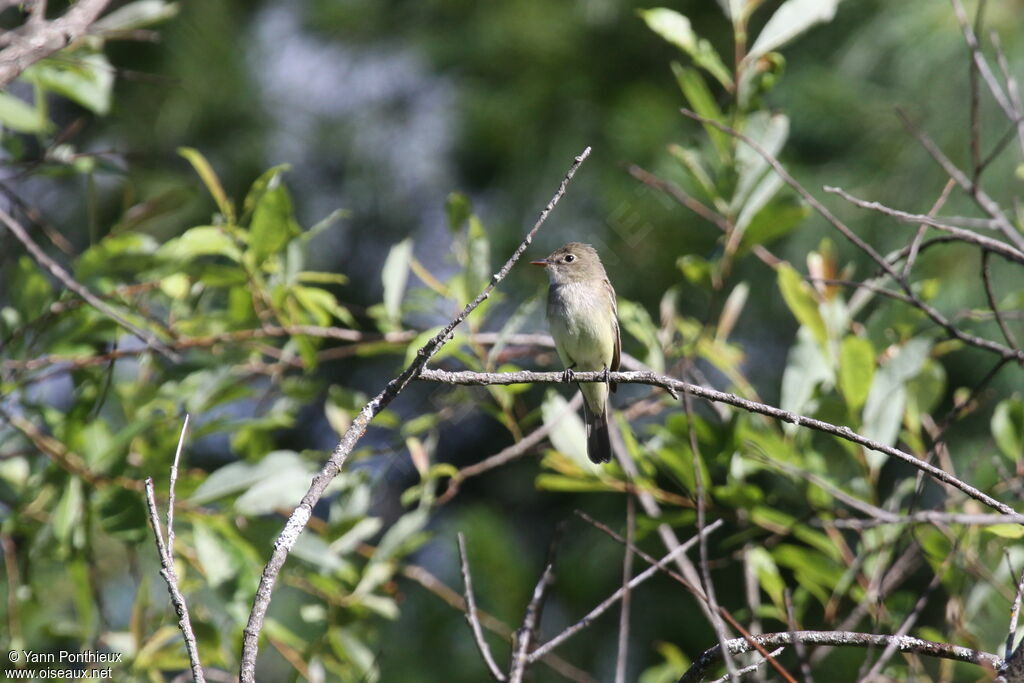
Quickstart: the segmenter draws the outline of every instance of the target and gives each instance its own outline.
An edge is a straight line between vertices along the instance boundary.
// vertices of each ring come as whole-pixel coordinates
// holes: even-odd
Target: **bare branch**
[[[1019,349],[1017,341],[1007,325],[998,307],[991,280],[990,264],[989,259],[990,251],[982,251],[982,277],[989,306],[1006,341],[1012,348]]]
[[[954,179],[961,188],[971,196],[982,210],[989,214],[1003,234],[1020,250],[1024,250],[1024,237],[1014,227],[1007,218],[1000,206],[982,189],[962,172],[942,151],[927,134],[911,123],[908,117],[901,111],[897,109],[897,113],[906,128],[917,140],[950,177]]]
[[[47,22],[40,19],[34,14],[28,24],[9,34],[9,45],[0,51],[0,89],[5,88],[27,68],[36,62],[66,47],[87,34],[90,28],[109,3],[109,0],[79,0],[60,17],[52,21]]]
[[[760,645],[770,648],[790,645],[797,641],[809,646],[850,647],[870,648],[887,646],[893,642],[897,651],[972,663],[992,671],[997,670],[1004,660],[994,654],[963,647],[905,636],[901,637],[886,635],[840,631],[798,631],[767,634],[752,636]],[[721,646],[716,645],[703,653],[680,679],[678,683],[697,683],[704,680],[704,673],[713,664],[721,659]],[[735,638],[726,643],[731,654],[749,652],[752,648],[744,638]]]
[[[858,198],[837,187],[825,186],[823,191],[837,195],[861,208],[876,211],[892,217],[902,222],[924,224],[951,234],[959,240],[973,244],[985,250],[999,255],[1008,260],[1024,265],[1024,252],[1005,243],[985,236],[972,231],[940,222],[927,215],[913,214],[888,207],[877,202],[864,200]]]
[[[355,418],[316,477],[275,542],[273,554],[263,571],[248,622],[244,630],[240,675],[241,683],[253,683],[255,679],[255,666],[259,638],[277,577],[298,537],[308,522],[313,510],[327,486],[341,470],[349,454],[365,432],[371,420],[396,398],[410,382],[420,374],[427,363],[452,336],[455,330],[493,291],[496,286],[503,280],[531,243],[535,235],[564,194],[577,170],[590,153],[589,146],[573,162],[555,193],[519,246],[480,294],[471,302],[443,329],[419,349],[413,362],[398,376],[390,381],[381,392],[366,404]]]
[[[784,651],[785,647],[779,647],[770,653],[770,658],[761,657],[752,664],[739,669],[734,674],[728,673],[710,683],[728,683],[726,682],[737,680],[747,673],[752,673],[756,671],[772,658],[776,657]]]
[[[896,633],[885,647],[880,657],[873,665],[863,680],[872,681],[876,680],[885,665],[897,651],[899,639],[903,638],[916,622],[924,608],[930,595],[938,586],[953,557],[957,556],[955,552],[951,552],[947,557],[942,566],[935,574],[929,584],[919,597],[913,608],[901,624]]]
[[[844,426],[839,426],[734,395],[693,384],[652,372],[609,372],[608,379],[613,382],[628,384],[646,384],[689,393],[705,400],[732,405],[739,408],[832,435],[897,458],[994,509],[1008,515],[1017,515],[1014,509],[942,470],[902,450],[869,439]],[[563,373],[526,371],[502,373],[452,372],[426,368],[419,376],[419,380],[460,385],[503,385],[529,383],[564,383]],[[574,372],[573,382],[598,382],[605,381],[603,372]]]
[[[1008,661],[1012,655],[1014,648],[1013,646],[1017,630],[1022,597],[1024,593],[1024,572],[1022,572],[1018,582],[1014,600],[1012,605],[1005,649],[1005,657]]]
[[[528,655],[528,663],[533,663],[580,631],[586,628],[597,618],[622,598],[626,588],[632,590],[650,578],[676,555],[687,551],[697,543],[701,534],[698,534],[671,551],[655,564],[635,576],[625,587],[621,587],[614,593],[594,608],[580,620],[567,628]],[[716,520],[704,529],[703,534],[711,534],[722,525],[722,520]]]
[[[167,585],[171,600],[179,619],[178,624],[183,636],[190,663],[193,680],[197,683],[205,683],[205,675],[202,667],[186,601],[179,588],[177,575],[174,567],[173,548],[174,533],[173,528],[173,508],[175,496],[174,492],[177,476],[177,467],[188,423],[187,415],[181,430],[179,442],[170,476],[167,518],[167,542],[165,543],[161,529],[155,497],[153,479],[148,477],[145,481],[145,492],[149,519],[153,529],[161,566],[160,573]]]
[[[615,683],[625,683],[629,638],[631,592],[628,587],[629,581],[632,577],[633,554],[631,549],[635,528],[635,502],[633,497],[628,497],[626,512],[626,544],[624,549],[623,572],[623,578],[622,583],[624,592],[620,609],[620,622],[619,627]]]
[[[547,589],[553,582],[553,574],[554,558],[560,534],[556,532],[556,537],[552,544],[547,563],[536,585],[530,601],[527,606],[522,625],[516,632],[513,639],[513,650],[511,658],[509,678],[510,683],[522,683],[529,664],[536,660],[529,655],[531,646],[537,636],[540,618]]]
[[[492,677],[498,681],[505,681],[506,677],[497,664],[483,634],[478,614],[472,586],[472,581],[465,544],[464,535],[460,532],[457,537],[461,568],[465,592],[466,610],[466,618],[469,623],[477,646]]]
[[[181,360],[178,355],[150,332],[139,327],[129,321],[80,283],[75,280],[34,241],[22,225],[6,212],[0,209],[0,219],[29,252],[35,260],[68,288],[87,302],[94,308],[145,342],[147,346],[158,351],[173,361]],[[4,65],[0,63],[0,74]],[[5,51],[0,51],[1,56]]]
[[[415,564],[403,564],[398,570],[403,576],[416,583],[455,609],[465,613],[468,607],[464,598],[423,567]],[[593,683],[593,679],[590,675],[553,653],[549,653],[540,661],[565,678],[580,683]],[[509,642],[513,633],[511,628],[485,611],[477,609],[477,613],[481,626]],[[372,553],[373,548],[365,547],[359,551],[367,550]]]

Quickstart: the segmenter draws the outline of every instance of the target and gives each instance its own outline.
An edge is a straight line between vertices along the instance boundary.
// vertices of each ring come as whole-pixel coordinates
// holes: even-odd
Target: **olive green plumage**
[[[547,313],[550,329],[559,355],[567,369],[577,371],[616,371],[619,367],[621,346],[617,316],[616,295],[595,249],[587,244],[571,242],[554,251],[546,260],[532,262],[546,267],[550,280]],[[585,383],[579,386],[584,396],[588,455],[594,463],[608,462],[611,458],[607,408],[609,389],[614,390],[614,384]]]

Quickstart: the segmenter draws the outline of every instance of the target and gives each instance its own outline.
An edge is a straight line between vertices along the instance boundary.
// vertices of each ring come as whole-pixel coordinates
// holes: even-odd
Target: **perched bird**
[[[615,291],[610,283],[596,250],[589,244],[570,242],[555,251],[545,259],[530,263],[546,268],[550,282],[547,311],[550,330],[560,357],[566,368],[567,379],[571,381],[572,371],[614,371],[619,368],[621,347]],[[609,389],[615,391],[614,383],[581,383],[580,388],[584,396],[584,415],[587,433],[587,449],[590,460],[596,464],[611,461],[608,416]]]

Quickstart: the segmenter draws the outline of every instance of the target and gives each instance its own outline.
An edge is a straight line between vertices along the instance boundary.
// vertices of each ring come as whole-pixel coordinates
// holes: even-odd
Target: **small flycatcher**
[[[551,333],[569,378],[573,371],[614,371],[619,368],[621,343],[617,318],[616,295],[595,249],[589,244],[570,242],[555,251],[545,259],[530,263],[546,268],[550,280],[547,313]],[[609,389],[614,392],[615,384],[609,383],[584,383],[579,387],[584,396],[584,415],[587,433],[587,449],[590,460],[595,463],[609,462],[611,458],[608,418]]]

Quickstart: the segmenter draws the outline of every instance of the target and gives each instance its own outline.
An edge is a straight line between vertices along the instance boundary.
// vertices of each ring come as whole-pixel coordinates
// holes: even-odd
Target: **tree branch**
[[[79,296],[95,309],[144,341],[148,347],[158,351],[174,362],[181,359],[178,355],[152,333],[133,324],[83,285],[75,280],[34,241],[22,225],[6,212],[0,209],[0,219],[29,252],[39,265],[45,268],[68,288]],[[0,51],[1,58],[4,51]]]
[[[178,586],[178,578],[174,567],[173,548],[174,537],[173,522],[173,512],[178,465],[189,421],[186,415],[181,432],[177,449],[170,473],[167,519],[167,540],[165,544],[155,498],[153,478],[145,479],[145,490],[149,519],[153,529],[161,567],[160,573],[167,585],[171,600],[179,619],[178,624],[183,636],[190,663],[192,678],[197,683],[205,683],[205,675],[202,667],[186,601]]]
[[[11,37],[10,44],[0,51],[0,89],[5,88],[27,68],[36,62],[66,47],[88,33],[90,28],[109,3],[109,0],[79,0],[60,17],[51,21],[31,21]]]
[[[373,419],[403,391],[408,384],[420,374],[428,362],[452,336],[455,329],[485,300],[505,277],[531,243],[535,235],[566,191],[569,183],[582,163],[591,154],[588,146],[573,162],[555,193],[519,246],[480,294],[471,302],[443,329],[419,349],[413,362],[398,376],[389,382],[382,391],[366,404],[355,418],[316,477],[275,542],[273,553],[263,571],[248,622],[244,630],[240,675],[241,683],[253,683],[255,679],[255,667],[258,643],[276,579],[298,537],[307,524],[314,508],[328,485],[341,470],[349,454],[363,435]]]
[[[1003,663],[1002,658],[993,654],[968,648],[914,638],[853,632],[797,631],[766,634],[752,636],[761,646],[771,648],[790,645],[798,641],[806,645],[815,646],[872,648],[894,645],[897,651],[948,659],[976,664],[990,670],[997,670]],[[679,679],[679,683],[698,683],[704,680],[704,673],[713,664],[721,659],[721,646],[716,645],[707,650],[693,663],[688,671]],[[731,654],[742,654],[753,649],[744,638],[736,638],[728,641],[727,646]]]
[[[465,592],[466,616],[471,628],[476,644],[487,667],[493,678],[497,681],[502,682],[507,680],[505,674],[500,670],[484,637],[478,615],[465,545],[464,535],[460,532],[457,537],[461,568]]]
[[[645,384],[688,393],[709,401],[729,404],[747,411],[762,414],[789,423],[827,433],[899,459],[992,508],[1006,515],[1017,515],[1014,509],[942,470],[900,449],[866,438],[846,426],[839,426],[727,393],[707,388],[648,371],[608,373],[608,381],[626,384]],[[530,383],[565,383],[564,373],[526,371],[501,373],[454,372],[425,368],[418,376],[419,380],[458,385],[504,385]],[[574,372],[572,382],[605,382],[604,372]]]

